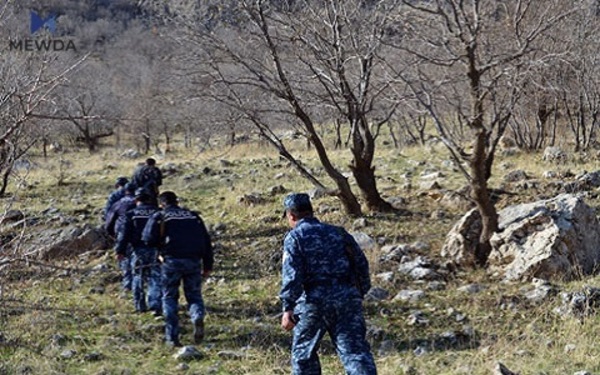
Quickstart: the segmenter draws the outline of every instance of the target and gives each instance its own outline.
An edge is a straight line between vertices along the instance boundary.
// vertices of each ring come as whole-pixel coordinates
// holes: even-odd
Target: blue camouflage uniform
[[[103,219],[106,221],[108,214],[109,213],[112,206],[122,198],[125,196],[125,191],[122,187],[110,193],[104,208],[103,211]]]
[[[105,227],[108,233],[113,236],[116,236],[121,229],[125,222],[127,211],[135,207],[135,201],[133,195],[126,194],[126,195],[113,205],[109,211],[106,217]],[[131,261],[132,249],[131,245],[127,245],[124,255],[125,255],[119,262],[119,266],[122,272],[122,286],[124,290],[131,290],[133,277]],[[130,188],[134,188],[132,184]]]
[[[213,265],[213,250],[208,232],[201,218],[196,213],[175,205],[170,205],[151,217],[143,231],[142,240],[150,245],[158,245],[160,253],[163,257],[162,272],[163,299],[162,306],[165,319],[165,339],[167,343],[179,344],[179,329],[178,312],[179,286],[183,282],[184,295],[188,304],[188,309],[192,322],[195,326],[204,319],[205,309],[201,291],[202,270],[211,272]]]
[[[142,240],[142,232],[149,218],[159,210],[156,206],[144,203],[142,203],[127,212],[125,216],[125,221],[118,231],[115,249],[118,254],[125,256],[127,255],[127,250],[131,245],[132,251],[131,259],[132,271],[132,287],[135,310],[139,312],[143,312],[149,309],[154,311],[155,315],[160,315],[162,312],[162,300],[160,266],[158,259],[158,249],[155,247],[147,246]],[[145,284],[147,284],[148,289],[147,302],[146,300]]]
[[[283,248],[282,283],[280,295],[284,311],[293,311],[297,321],[293,332],[292,355],[292,364],[293,374],[300,375],[322,374],[317,351],[321,340],[327,331],[348,374],[365,375],[377,374],[377,370],[366,337],[366,325],[362,308],[362,297],[370,288],[370,282],[368,262],[361,249],[351,235],[342,228],[322,223],[310,215],[299,220],[293,229],[285,236]],[[295,201],[310,202],[307,194],[290,194],[284,202],[287,209],[294,205]]]
[[[125,191],[124,187],[128,182],[127,178],[123,177],[117,178],[115,186],[117,188],[112,192],[110,193],[108,197],[104,208],[102,212],[102,219],[105,221],[112,205],[118,201],[125,196]]]

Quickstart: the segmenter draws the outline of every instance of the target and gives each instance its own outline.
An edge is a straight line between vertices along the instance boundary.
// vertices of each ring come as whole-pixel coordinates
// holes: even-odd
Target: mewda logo
[[[50,14],[47,18],[43,18],[34,11],[30,11],[31,18],[30,21],[30,31],[33,36],[39,29],[46,28],[53,36],[56,32],[56,15]]]
[[[30,51],[61,51],[76,50],[76,48],[73,40],[56,38],[43,39],[39,37],[19,40],[9,40],[9,50]],[[32,10],[30,13],[30,30],[32,37],[41,34],[45,30],[50,33],[51,36],[55,35],[57,30],[57,16],[54,14],[50,14],[44,17]]]

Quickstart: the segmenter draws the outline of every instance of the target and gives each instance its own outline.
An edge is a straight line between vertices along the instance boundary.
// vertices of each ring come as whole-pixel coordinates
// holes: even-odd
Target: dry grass
[[[214,238],[218,248],[216,272],[203,288],[207,305],[207,342],[200,347],[207,358],[189,363],[189,370],[179,370],[170,350],[161,344],[161,324],[148,315],[134,314],[131,302],[118,298],[118,273],[111,251],[77,267],[88,270],[102,263],[110,269],[104,273],[76,272],[37,273],[24,269],[20,280],[2,286],[0,313],[0,374],[215,374],[288,374],[290,336],[279,328],[278,272],[276,259],[286,227],[280,219],[282,194],[267,195],[269,187],[281,184],[289,191],[303,191],[312,188],[271,151],[249,144],[195,154],[181,150],[158,159],[159,164],[175,163],[179,173],[165,178],[165,189],[175,190],[189,207],[199,210],[209,225],[224,223],[227,230]],[[557,296],[539,307],[522,300],[521,284],[499,284],[480,271],[462,272],[449,280],[445,290],[428,292],[424,299],[413,303],[388,300],[365,305],[369,324],[382,332],[372,342],[380,374],[489,374],[498,360],[522,374],[571,374],[578,371],[600,372],[595,332],[600,328],[598,316],[583,321],[560,318],[551,311],[561,303]],[[379,186],[385,197],[404,196],[412,216],[366,214],[368,226],[360,230],[389,244],[422,241],[431,244],[428,256],[437,259],[445,235],[462,212],[449,210],[444,218],[432,220],[429,213],[440,207],[434,196],[418,189],[419,174],[430,169],[441,169],[447,176],[442,182],[443,188],[456,189],[464,185],[464,179],[442,163],[449,158],[443,148],[380,149],[375,164],[380,177]],[[114,180],[119,175],[129,176],[138,160],[119,159],[116,152],[106,151],[99,154],[69,153],[62,157],[72,163],[63,171],[63,185],[59,185],[55,174],[61,169],[55,160],[31,159],[38,167],[18,177],[21,186],[6,203],[33,216],[52,206],[71,216],[84,209],[90,212],[78,222],[99,224],[98,215]],[[539,179],[545,170],[580,172],[598,170],[598,162],[574,160],[559,166],[548,165],[537,155],[518,154],[498,160],[491,185],[498,187],[507,171],[520,168]],[[315,206],[329,205],[334,210],[320,216],[323,220],[351,228],[352,220],[345,217],[333,197],[316,200]],[[444,347],[432,343],[447,331],[463,332],[467,327],[475,333],[461,344]],[[340,374],[344,372],[330,344],[323,344],[323,374]],[[299,141],[291,148],[302,153],[302,162],[318,171],[317,157]],[[250,192],[260,192],[267,202],[254,206],[239,205],[237,197]],[[423,311],[431,323],[425,326],[408,326],[406,317],[415,310]],[[392,292],[423,287],[400,278],[394,285],[381,285]],[[455,289],[467,283],[482,283],[488,288],[471,296]],[[529,200],[540,192],[531,190],[502,201],[500,205]],[[599,282],[597,277],[560,286],[564,291]],[[333,154],[334,162],[347,172],[348,151]],[[190,341],[191,326],[182,313],[183,343]],[[503,307],[502,301],[513,295],[519,300],[514,309]],[[378,354],[384,341],[393,340],[394,351]],[[374,274],[379,271],[376,252],[369,254]],[[425,355],[416,355],[415,349],[420,346],[429,349]],[[229,358],[222,351],[235,351],[241,358]],[[456,312],[466,315],[465,321],[456,321]],[[74,350],[73,358],[65,358],[66,350]],[[402,186],[409,181],[414,187],[407,190]],[[234,164],[222,166],[221,158]],[[91,292],[102,286],[103,293]],[[205,167],[216,173],[203,173]]]

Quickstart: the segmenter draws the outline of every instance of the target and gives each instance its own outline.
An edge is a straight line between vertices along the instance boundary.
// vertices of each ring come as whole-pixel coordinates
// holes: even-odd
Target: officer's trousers
[[[163,312],[165,319],[165,340],[170,341],[177,342],[179,338],[178,302],[179,296],[179,287],[182,282],[185,297],[188,304],[188,309],[192,323],[204,318],[205,310],[201,290],[201,260],[170,258],[166,257],[162,265],[163,305]]]
[[[131,291],[132,289],[133,274],[132,269],[133,269],[132,262],[132,255],[133,249],[131,245],[127,245],[126,253],[124,257],[119,262],[119,267],[122,273],[122,279],[121,283],[123,291]]]
[[[149,309],[158,313],[162,313],[161,269],[158,260],[158,252],[156,248],[135,248],[132,255],[133,275],[132,287],[134,304],[136,311],[143,312]],[[146,294],[146,286],[147,288],[147,297]]]
[[[305,303],[297,307],[299,312],[299,319],[293,333],[292,356],[292,367],[294,375],[321,375],[321,368],[317,352],[321,340],[326,332],[328,333],[348,375],[376,375],[377,371],[369,344],[366,340],[366,326],[362,310],[362,301],[359,297],[348,300],[336,300],[319,305],[309,303]]]

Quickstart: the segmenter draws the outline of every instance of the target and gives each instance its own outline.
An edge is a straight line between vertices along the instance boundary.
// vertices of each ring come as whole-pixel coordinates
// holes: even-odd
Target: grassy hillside
[[[158,159],[159,166],[172,165],[177,172],[167,176],[163,188],[176,191],[181,197],[184,205],[199,211],[213,231],[216,254],[215,273],[202,286],[207,307],[207,340],[197,348],[204,354],[204,359],[182,364],[171,356],[175,353],[162,343],[162,323],[148,314],[135,314],[132,303],[120,295],[115,257],[110,249],[88,252],[46,262],[2,264],[0,271],[0,374],[290,374],[289,359],[290,334],[279,329],[279,253],[286,227],[280,218],[283,193],[269,194],[271,186],[281,185],[288,191],[303,191],[312,188],[272,152],[252,143],[198,154],[176,151]],[[398,277],[385,282],[374,275],[391,269],[380,263],[378,250],[369,252],[374,285],[390,291],[390,299],[365,303],[371,341],[380,374],[490,374],[498,361],[523,374],[570,374],[584,370],[600,374],[600,349],[596,343],[596,332],[600,327],[600,319],[594,314],[583,321],[559,316],[552,311],[562,303],[558,295],[538,305],[522,297],[530,285],[502,283],[482,271],[462,270],[448,277],[443,290],[427,290],[425,298],[411,303],[391,300],[401,289],[424,289],[423,285]],[[411,217],[391,214],[366,215],[366,227],[359,228],[382,244],[425,242],[430,246],[423,254],[437,260],[446,233],[463,212],[440,207],[439,192],[419,189],[419,175],[426,170],[441,170],[446,177],[439,181],[444,189],[458,189],[465,183],[461,176],[443,163],[448,158],[442,147],[380,150],[376,163],[380,189],[386,197],[403,197]],[[70,153],[48,160],[32,157],[33,170],[19,171],[11,188],[15,195],[0,201],[4,209],[19,209],[28,217],[44,217],[47,208],[56,208],[78,225],[100,225],[99,213],[116,176],[131,174],[138,160],[121,159],[113,150],[98,154]],[[502,177],[512,169],[522,169],[541,182],[538,188],[512,190],[518,194],[502,198],[499,207],[553,193],[543,185],[542,171],[578,172],[598,170],[598,162],[573,159],[559,166],[543,163],[539,155],[520,154],[499,158],[491,186],[502,187]],[[344,216],[335,198],[321,198],[314,201],[320,219],[352,228],[354,220]],[[322,347],[323,374],[344,373],[328,340]],[[600,285],[600,280],[596,277],[556,286],[562,291],[572,291],[584,285]],[[261,193],[265,203],[249,206],[237,202],[240,196],[254,192]],[[190,345],[192,327],[182,311],[182,343]],[[319,169],[312,151],[304,151],[302,161],[313,169]],[[472,295],[458,288],[475,282],[484,288]],[[341,167],[348,164],[348,152],[341,151],[333,157]],[[10,248],[12,258],[20,258],[19,249]],[[442,209],[444,214],[432,219],[431,212]],[[411,318],[417,310],[426,321]],[[47,222],[48,227],[60,227],[60,222]],[[588,204],[598,206],[596,199],[589,199]]]

